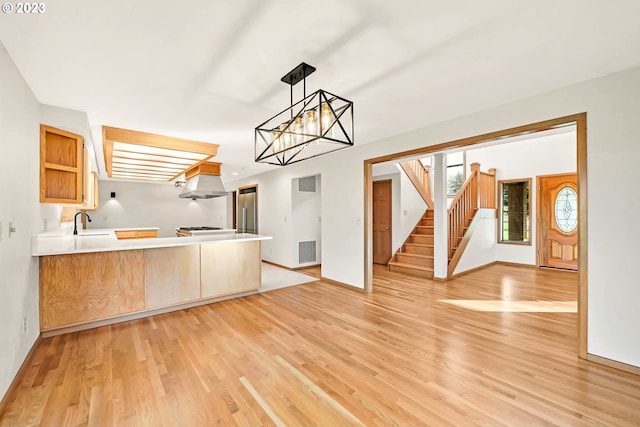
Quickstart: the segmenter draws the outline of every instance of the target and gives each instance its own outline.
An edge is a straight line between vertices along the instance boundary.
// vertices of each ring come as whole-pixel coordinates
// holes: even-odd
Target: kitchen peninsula
[[[45,233],[32,237],[32,255],[40,257],[40,324],[44,337],[139,318],[209,303],[232,297],[244,296],[255,292],[261,286],[261,241],[272,237],[253,234],[234,234],[118,240],[114,230],[108,229],[81,231],[78,236],[56,233]]]

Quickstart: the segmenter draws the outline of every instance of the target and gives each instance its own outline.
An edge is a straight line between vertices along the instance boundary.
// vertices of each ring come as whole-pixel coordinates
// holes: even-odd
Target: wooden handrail
[[[433,209],[434,204],[429,182],[429,170],[418,160],[410,160],[412,161],[401,162],[400,165],[427,205],[429,209]]]
[[[477,209],[482,208],[495,208],[496,204],[495,199],[496,192],[495,169],[493,168],[486,172],[480,172],[480,163],[473,163],[471,166],[471,174],[461,187],[451,203],[448,212],[449,233],[448,250],[449,259],[452,258],[458,246],[458,241],[465,235],[465,227],[473,217]]]
[[[479,208],[496,208],[496,201],[495,168],[491,168],[488,172],[480,172],[479,187]]]

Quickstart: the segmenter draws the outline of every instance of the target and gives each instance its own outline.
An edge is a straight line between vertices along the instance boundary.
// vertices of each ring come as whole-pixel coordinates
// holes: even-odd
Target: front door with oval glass
[[[578,244],[578,199],[576,174],[567,174],[542,177],[538,177],[538,265],[542,267],[548,267],[577,270]]]

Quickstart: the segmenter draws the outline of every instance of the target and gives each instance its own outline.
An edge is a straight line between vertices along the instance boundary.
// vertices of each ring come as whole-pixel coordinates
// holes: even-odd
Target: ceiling
[[[453,0],[448,2],[429,0],[320,0],[243,0],[229,1],[195,0],[180,2],[161,0],[58,0],[46,3],[46,12],[41,15],[0,14],[0,38],[40,103],[87,112],[101,179],[107,178],[102,157],[102,124],[221,145],[214,160],[222,163],[222,177],[227,181],[278,167],[253,163],[253,128],[289,105],[289,87],[279,79],[304,60],[318,69],[307,80],[307,93],[321,88],[354,101],[355,141],[358,145],[524,97],[640,65],[640,3],[636,0]],[[303,94],[299,84],[294,95],[296,101]]]

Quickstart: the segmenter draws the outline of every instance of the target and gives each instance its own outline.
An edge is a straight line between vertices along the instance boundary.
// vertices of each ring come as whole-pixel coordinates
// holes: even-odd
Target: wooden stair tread
[[[414,269],[419,270],[431,272],[433,272],[433,268],[431,267],[406,263],[395,261],[390,261],[388,264],[391,266],[395,266]]]
[[[431,255],[425,255],[402,252],[400,252],[396,255],[400,255],[414,258],[425,259],[432,259],[435,258]]]
[[[433,244],[429,244],[417,243],[408,242],[403,244],[406,246],[424,247],[433,248],[434,246]],[[422,236],[424,236],[423,234]]]

